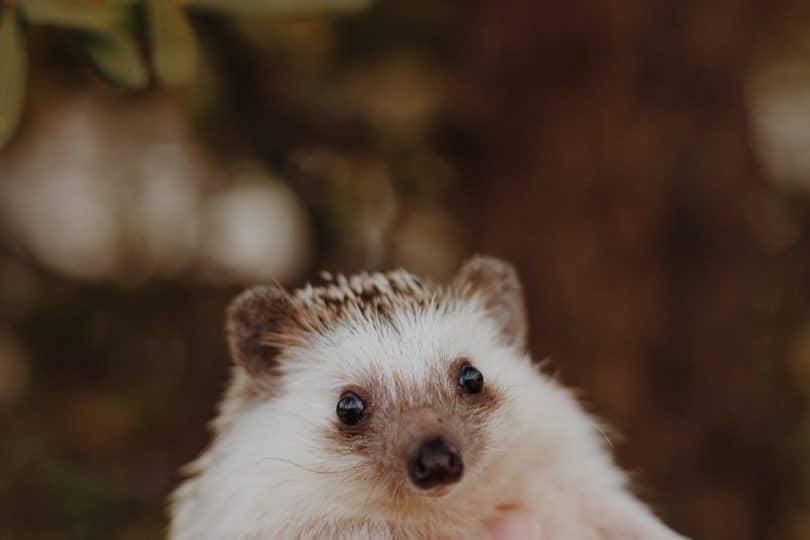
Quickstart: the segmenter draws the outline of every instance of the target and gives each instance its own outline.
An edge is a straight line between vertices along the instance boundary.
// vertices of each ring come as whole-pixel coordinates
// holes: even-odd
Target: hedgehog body
[[[171,540],[463,539],[472,537],[483,521],[508,508],[524,508],[538,519],[545,538],[561,540],[674,540],[679,539],[628,491],[625,476],[613,463],[599,429],[567,390],[537,369],[526,352],[526,318],[520,284],[512,267],[499,260],[477,257],[465,264],[447,285],[423,281],[404,271],[348,277],[325,275],[325,284],[288,293],[276,285],[251,289],[236,299],[229,312],[228,333],[234,364],[232,378],[214,423],[212,445],[184,470],[187,477],[171,498]]]

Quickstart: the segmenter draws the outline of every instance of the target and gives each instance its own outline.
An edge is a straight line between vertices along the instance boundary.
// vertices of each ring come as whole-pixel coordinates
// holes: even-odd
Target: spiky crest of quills
[[[324,284],[315,286],[309,284],[292,292],[293,298],[315,326],[327,327],[339,320],[354,319],[362,320],[378,316],[385,317],[397,308],[409,306],[422,306],[433,300],[439,290],[433,283],[421,280],[403,269],[384,273],[371,273],[363,272],[346,277],[342,274],[321,273]]]

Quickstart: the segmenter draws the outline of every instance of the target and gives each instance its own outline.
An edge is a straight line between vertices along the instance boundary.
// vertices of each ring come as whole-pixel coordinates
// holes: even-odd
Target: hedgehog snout
[[[426,490],[443,485],[449,485],[457,482],[461,479],[464,469],[463,460],[460,453],[453,444],[440,437],[434,437],[423,442],[408,460],[407,468],[409,477],[415,486],[421,489]]]

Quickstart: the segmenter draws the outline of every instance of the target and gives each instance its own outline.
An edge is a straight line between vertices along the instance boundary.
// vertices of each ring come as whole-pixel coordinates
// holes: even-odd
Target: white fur
[[[625,476],[613,463],[593,422],[564,388],[539,372],[525,355],[502,343],[496,325],[485,316],[481,303],[473,300],[432,303],[425,308],[397,310],[393,325],[379,319],[351,319],[313,337],[308,347],[285,350],[280,394],[234,414],[212,445],[191,468],[197,472],[174,493],[169,537],[174,540],[467,538],[500,508],[519,507],[530,511],[540,521],[544,540],[675,540],[680,537],[666,528],[625,489]],[[485,426],[489,449],[478,467],[471,468],[447,494],[432,499],[418,515],[393,512],[378,501],[387,495],[373,486],[359,486],[340,471],[363,466],[363,457],[326,451],[334,442],[320,440],[319,435],[331,423],[341,388],[370,373],[378,385],[389,385],[395,373],[413,389],[430,383],[426,378],[437,364],[449,366],[458,356],[468,357],[505,399]],[[413,396],[403,395],[398,397],[405,408]],[[248,376],[237,367],[236,378]]]

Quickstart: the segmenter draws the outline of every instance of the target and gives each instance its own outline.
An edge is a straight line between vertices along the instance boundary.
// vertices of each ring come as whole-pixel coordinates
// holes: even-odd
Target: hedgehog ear
[[[256,286],[242,293],[233,300],[228,309],[227,320],[227,334],[231,354],[235,364],[243,366],[253,377],[265,375],[278,365],[278,357],[282,351],[285,336],[289,339],[298,325],[297,309],[288,293],[279,285]]]
[[[475,256],[464,263],[453,278],[452,285],[463,297],[477,296],[482,299],[488,315],[497,323],[508,342],[521,348],[525,348],[527,344],[528,326],[525,303],[522,287],[515,268],[510,264],[497,258],[482,256]]]

